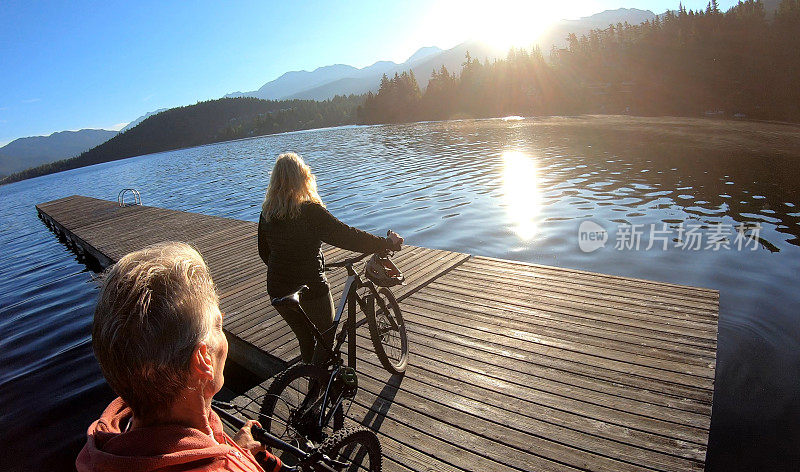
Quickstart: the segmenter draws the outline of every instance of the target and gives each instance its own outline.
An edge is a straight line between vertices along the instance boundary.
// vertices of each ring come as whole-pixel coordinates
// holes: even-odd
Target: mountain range
[[[226,98],[245,96],[271,100],[292,99],[307,99],[324,100],[337,95],[361,94],[374,89],[383,74],[390,76],[397,72],[415,70],[415,74],[433,60],[448,66],[456,61],[463,62],[463,54],[459,57],[455,57],[460,51],[453,51],[459,47],[446,51],[434,46],[421,48],[401,64],[390,61],[379,61],[369,66],[360,69],[349,65],[339,64],[321,67],[311,71],[293,71],[285,73],[276,79],[265,84],[256,91],[246,92],[236,92],[225,96]],[[477,50],[484,47],[475,43],[474,48]],[[426,77],[430,74],[430,70],[422,76]],[[430,65],[431,68],[441,66]]]
[[[420,86],[424,91],[432,72],[444,66],[451,72],[459,73],[467,52],[474,58],[481,60],[496,58],[506,52],[500,53],[478,41],[467,41],[445,51],[435,46],[424,47],[418,50],[405,61],[399,64],[392,61],[380,61],[360,69],[349,65],[338,64],[320,67],[312,71],[293,71],[285,73],[254,91],[230,93],[224,97],[252,97],[270,100],[302,99],[325,100],[338,95],[363,94],[369,91],[377,92],[382,74],[389,76],[408,70],[413,71]],[[0,176],[48,163],[72,157],[101,144],[117,134],[113,131],[85,129],[80,131],[70,131],[58,132],[46,137],[42,136],[17,139],[0,149]],[[565,47],[568,33],[583,35],[596,28],[604,28],[611,24],[624,23],[636,24],[653,19],[656,15],[648,10],[620,8],[616,10],[609,10],[575,20],[562,20],[551,27],[541,35],[536,42],[546,56],[553,47]],[[125,132],[151,116],[165,110],[159,109],[142,116],[128,124],[121,132]]]
[[[97,129],[84,129],[77,131],[68,131],[56,132],[48,136],[39,136],[19,138],[0,148],[0,176],[18,172],[33,167],[73,157],[106,141],[116,135],[116,131]]]
[[[607,10],[587,17],[583,17],[575,20],[562,20],[551,26],[538,38],[537,43],[546,55],[552,47],[563,48],[567,46],[566,38],[570,33],[574,33],[579,37],[588,33],[593,29],[603,29],[609,26],[627,22],[632,25],[640,24],[646,21],[652,21],[657,15],[649,10],[642,10],[634,8],[622,8],[614,10]]]
[[[451,72],[459,72],[467,51],[474,58],[481,60],[495,58],[506,53],[499,53],[478,41],[468,41],[445,51],[435,46],[421,48],[401,64],[390,61],[380,61],[361,69],[342,64],[320,67],[312,71],[296,71],[286,72],[276,79],[266,83],[257,90],[248,92],[234,92],[224,97],[253,97],[270,100],[297,99],[325,100],[337,95],[362,94],[369,91],[376,92],[383,74],[391,77],[395,73],[412,70],[420,86],[424,90],[433,70],[439,70],[443,65]],[[653,11],[621,8],[616,10],[609,10],[575,20],[561,20],[546,31],[535,42],[547,55],[552,47],[560,48],[566,46],[566,38],[569,33],[580,35],[588,33],[591,29],[604,28],[611,24],[623,23],[638,24],[656,17]]]

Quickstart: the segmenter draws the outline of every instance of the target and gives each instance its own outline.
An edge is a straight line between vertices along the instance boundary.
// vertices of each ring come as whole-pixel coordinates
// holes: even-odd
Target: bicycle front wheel
[[[392,292],[387,287],[382,287],[377,293],[375,301],[375,311],[374,316],[367,316],[371,338],[376,354],[384,368],[392,374],[401,374],[406,370],[408,359],[408,343],[405,325],[399,306]]]
[[[334,412],[332,429],[325,425],[320,429],[317,422],[322,410],[322,401],[329,378],[326,370],[319,366],[307,364],[296,364],[277,375],[266,392],[262,403],[260,421],[266,431],[302,449],[307,449],[310,442],[319,443],[332,434],[334,430],[341,429],[343,425],[343,412],[341,406]],[[331,405],[326,405],[325,412],[329,409]]]
[[[364,427],[354,427],[340,430],[325,441],[320,447],[320,451],[331,459],[343,464],[341,466],[331,465],[336,471],[359,471],[380,472],[382,468],[382,457],[381,446],[377,436],[374,432]]]

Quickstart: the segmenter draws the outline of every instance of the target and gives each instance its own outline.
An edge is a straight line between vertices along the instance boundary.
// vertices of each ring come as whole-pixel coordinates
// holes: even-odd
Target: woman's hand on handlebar
[[[400,235],[393,231],[389,230],[387,233],[387,237],[393,246],[393,250],[398,251],[401,249],[404,239]]]
[[[267,450],[266,446],[253,438],[252,431],[253,426],[261,427],[260,423],[254,420],[248,420],[242,428],[235,434],[233,438],[236,443],[245,450],[249,450],[254,456],[259,452],[266,452]]]

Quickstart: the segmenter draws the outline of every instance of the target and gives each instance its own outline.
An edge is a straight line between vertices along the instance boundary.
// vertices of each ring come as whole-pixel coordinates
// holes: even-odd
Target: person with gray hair
[[[232,439],[224,433],[220,419],[211,408],[211,399],[223,386],[228,344],[222,329],[223,316],[219,308],[217,293],[205,262],[197,251],[184,243],[162,243],[125,255],[105,275],[94,315],[92,338],[95,355],[110,386],[119,395],[90,427],[87,434],[87,443],[77,458],[76,467],[80,472],[114,470],[139,471],[176,470],[231,471],[264,471],[252,454],[265,453],[268,470],[279,470],[282,463],[253,438],[250,429],[256,422],[250,421]]]

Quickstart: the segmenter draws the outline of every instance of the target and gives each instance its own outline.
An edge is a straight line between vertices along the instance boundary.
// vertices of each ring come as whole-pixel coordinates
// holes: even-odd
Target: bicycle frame
[[[361,322],[356,321],[357,306],[361,308],[367,316],[374,315],[375,299],[377,292],[373,282],[368,280],[364,281],[354,269],[353,264],[369,255],[365,254],[358,257],[329,265],[326,270],[343,267],[347,270],[348,277],[331,326],[327,331],[332,330],[339,333],[334,337],[334,346],[329,346],[325,340],[323,334],[311,321],[299,303],[293,308],[299,311],[306,320],[316,341],[317,347],[322,346],[327,358],[321,365],[332,369],[322,398],[322,405],[327,405],[329,396],[335,379],[344,366],[341,349],[345,341],[349,339],[347,366],[355,370],[356,363],[356,330],[366,319]],[[330,421],[336,409],[340,407],[344,397],[340,395],[331,408],[322,408],[316,425],[321,428]],[[340,332],[338,327],[344,314],[345,307],[347,307],[347,320]],[[365,287],[369,289],[369,294],[364,297],[358,295],[357,290]]]
[[[354,340],[348,346],[348,366],[355,369],[356,361],[355,329],[363,323],[356,322],[357,304],[364,312],[368,316],[374,313],[374,298],[376,290],[372,281],[363,281],[350,264],[346,266],[348,277],[334,319],[332,329],[337,329],[346,305],[348,309],[348,318],[344,329],[337,335],[335,347],[328,352],[335,359],[341,352],[341,347],[346,339]],[[365,297],[358,296],[357,289],[365,287],[370,288],[370,294]],[[317,337],[317,342],[326,345],[321,339]]]
[[[333,347],[329,346],[325,341],[323,333],[316,327],[299,304],[293,307],[302,314],[311,330],[318,346],[322,346],[327,358],[322,365],[340,365],[341,348],[347,338],[355,339],[355,329],[366,321],[356,322],[356,307],[359,306],[367,315],[374,314],[374,298],[378,293],[372,281],[363,281],[353,268],[351,264],[361,258],[357,258],[329,266],[330,268],[339,267],[345,267],[348,273],[348,277],[331,326],[327,331],[333,330],[338,332],[334,339],[335,343]],[[356,354],[355,343],[351,343],[348,347],[348,366],[355,368],[356,362]],[[343,329],[339,332],[338,328],[346,306],[348,309],[347,320]],[[370,294],[365,297],[358,296],[357,290],[365,287],[370,289]]]

